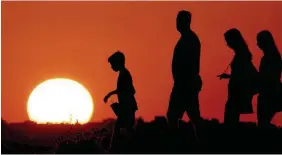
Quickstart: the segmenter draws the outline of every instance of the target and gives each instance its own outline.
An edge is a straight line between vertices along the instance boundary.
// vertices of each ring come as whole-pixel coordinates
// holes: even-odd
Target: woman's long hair
[[[262,30],[264,31],[259,32],[257,36],[258,45],[259,44],[260,44],[259,46],[263,47],[263,51],[265,55],[276,56],[281,58],[281,56],[278,49],[276,45],[273,37],[270,31],[266,30]]]
[[[229,47],[233,49],[236,55],[242,55],[246,56],[249,60],[252,60],[252,55],[245,40],[244,39],[241,33],[238,29],[234,28],[231,29],[224,33],[225,38]]]

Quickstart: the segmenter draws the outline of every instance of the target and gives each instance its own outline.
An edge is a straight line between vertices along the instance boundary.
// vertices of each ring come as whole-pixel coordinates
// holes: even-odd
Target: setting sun
[[[27,110],[30,120],[39,123],[69,123],[73,124],[77,122],[81,124],[87,123],[91,118],[94,108],[92,98],[90,94],[86,89],[86,88],[77,82],[69,79],[59,78],[51,79],[43,82],[36,87],[32,92],[29,97],[28,101]]]

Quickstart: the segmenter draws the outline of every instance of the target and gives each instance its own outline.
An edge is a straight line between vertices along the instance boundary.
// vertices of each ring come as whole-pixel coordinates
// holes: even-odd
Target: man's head
[[[188,11],[183,10],[179,12],[177,16],[177,29],[180,33],[184,33],[186,31],[190,29],[191,19],[191,13]]]
[[[125,57],[123,53],[119,51],[116,52],[108,58],[108,62],[111,64],[111,68],[115,71],[117,72],[118,71],[122,69],[123,67],[124,69],[125,63]]]

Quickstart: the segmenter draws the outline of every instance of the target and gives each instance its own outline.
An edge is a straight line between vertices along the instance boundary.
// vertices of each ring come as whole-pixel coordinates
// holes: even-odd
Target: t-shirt
[[[200,47],[201,49],[200,41],[196,34],[192,31],[191,30],[188,34],[184,34],[186,35],[181,37],[175,47],[174,52],[172,63],[172,70],[174,82],[175,85],[183,85],[191,87],[191,85],[195,85],[197,87],[196,85],[200,85],[200,78],[199,74],[200,68]]]
[[[118,99],[122,107],[128,108],[132,109],[137,110],[137,104],[135,100],[134,93],[135,95],[135,87],[134,89],[132,78],[130,72],[126,69],[119,71],[118,81],[117,82]]]

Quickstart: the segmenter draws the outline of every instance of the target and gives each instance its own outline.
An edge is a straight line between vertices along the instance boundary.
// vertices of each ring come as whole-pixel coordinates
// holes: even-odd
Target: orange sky
[[[254,62],[257,67],[261,57],[261,52],[256,45],[256,34],[263,29],[271,30],[274,36],[278,47],[282,52],[282,2],[2,2],[2,95],[2,117],[10,122],[17,122],[27,120],[26,103],[29,95],[34,87],[46,79],[57,77],[66,77],[77,81],[84,85],[91,93],[95,103],[95,111],[91,121],[99,120],[114,116],[109,106],[103,103],[103,98],[110,90],[115,89],[117,74],[111,70],[106,58],[118,49],[124,52],[126,56],[126,64],[133,77],[139,109],[136,116],[141,116],[146,120],[151,120],[156,115],[166,115],[172,84],[171,64],[174,47],[179,37],[175,24],[177,12],[183,9],[191,10],[192,14],[192,27],[198,35],[202,43],[201,64],[201,73],[203,80],[203,89],[200,96],[200,104],[202,115],[207,118],[217,118],[222,120],[227,94],[227,81],[219,81],[216,76],[224,70],[233,56],[232,51],[227,47],[223,37],[224,32],[230,28],[237,27],[242,33],[249,45],[250,49],[254,56]],[[244,116],[242,120],[248,120],[255,121],[255,114]],[[282,124],[282,114],[274,118],[274,122]],[[254,108],[256,108],[256,100],[254,100]]]

